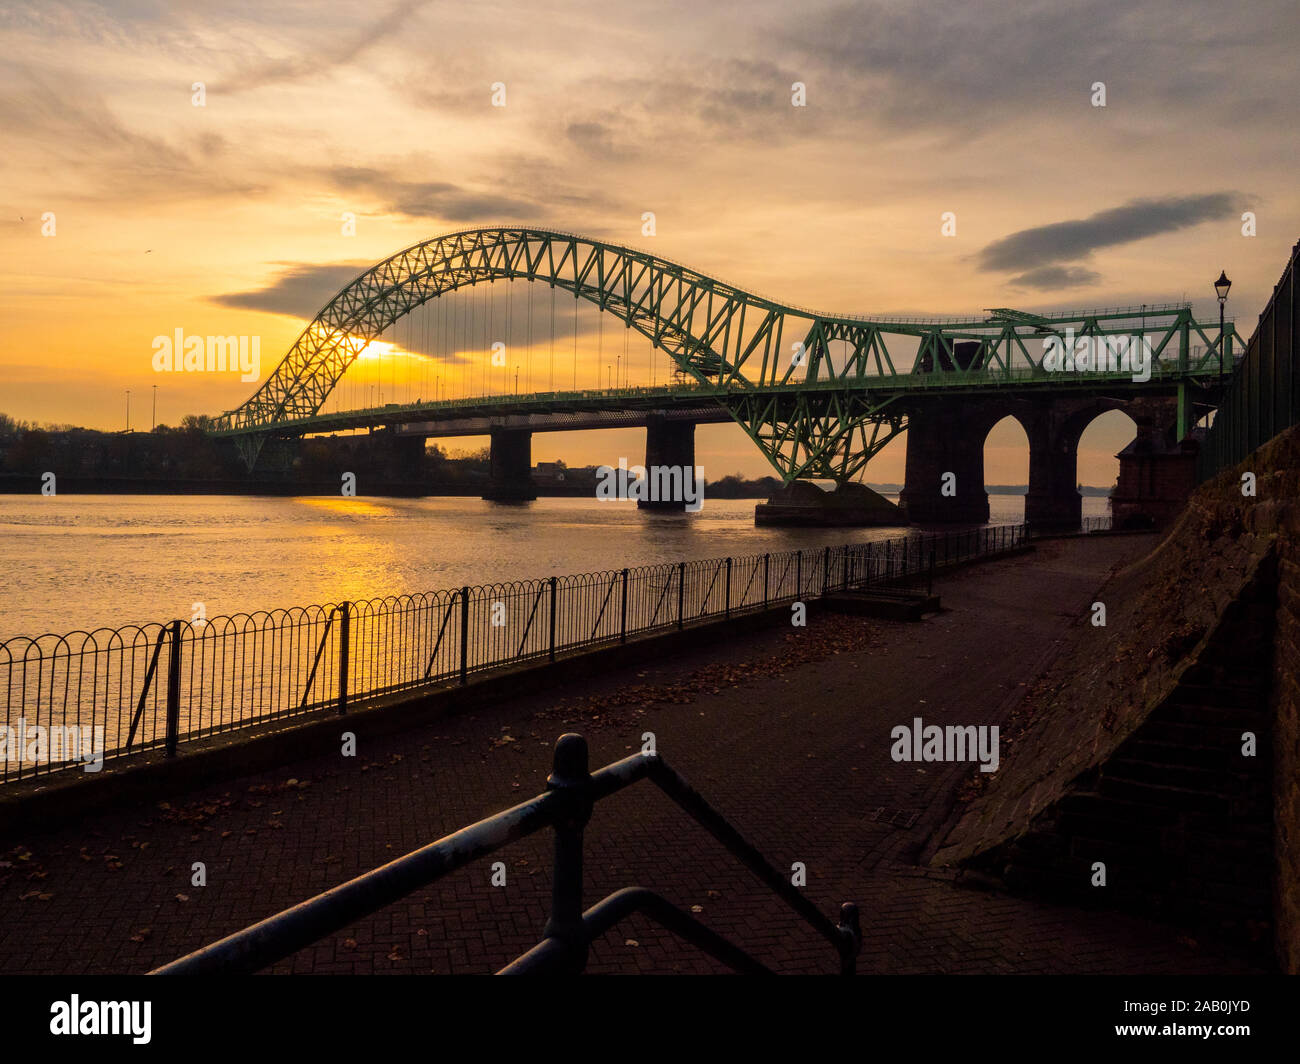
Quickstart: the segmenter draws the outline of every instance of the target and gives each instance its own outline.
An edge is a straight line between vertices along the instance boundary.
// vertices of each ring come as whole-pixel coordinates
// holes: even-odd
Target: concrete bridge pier
[[[399,472],[402,477],[416,481],[423,478],[426,447],[426,438],[421,436],[403,436],[392,433],[390,444],[394,452]]]
[[[913,410],[908,418],[905,482],[899,501],[910,522],[920,524],[955,523],[985,523],[989,517],[989,504],[984,485],[983,445],[988,431],[987,419],[972,404],[950,402]]]
[[[1143,423],[1171,424],[1177,407],[1170,399],[1120,400],[1113,398],[1087,399],[1060,399],[1034,404],[1018,415],[1029,441],[1029,483],[1025,506],[1025,521],[1031,528],[1044,531],[1070,531],[1079,529],[1082,519],[1082,499],[1077,490],[1078,475],[1077,464],[1079,441],[1086,428],[1097,416],[1110,410],[1123,409],[1138,425],[1139,438],[1144,433]]]
[[[1051,423],[1057,420],[1050,413],[1029,425],[1029,483],[1025,503],[1025,523],[1035,530],[1052,531],[1072,531],[1080,528],[1082,519],[1082,498],[1077,489],[1077,459],[1078,435],[1062,431],[1062,427]]]
[[[492,501],[507,502],[529,501],[538,497],[531,476],[531,430],[497,428],[490,429],[490,479],[482,498]]]
[[[695,456],[695,422],[686,420],[669,420],[663,413],[654,413],[647,418],[647,428],[645,465],[652,484],[688,486],[695,498],[703,486],[694,482]],[[638,508],[661,511],[683,511],[688,503],[683,493],[678,492],[679,497],[674,499],[638,500]],[[671,476],[656,472],[656,467],[677,470]]]
[[[984,446],[991,429],[1004,417],[1013,416],[1024,429],[1029,445],[1029,480],[1025,506],[1025,522],[1036,529],[1047,531],[1079,529],[1082,517],[1082,499],[1077,490],[1077,451],[1081,434],[1096,417],[1109,410],[1128,407],[1130,403],[1112,398],[1033,400],[949,400],[920,407],[909,413],[905,484],[899,500],[912,523],[984,523],[989,519],[988,495],[984,487]]]

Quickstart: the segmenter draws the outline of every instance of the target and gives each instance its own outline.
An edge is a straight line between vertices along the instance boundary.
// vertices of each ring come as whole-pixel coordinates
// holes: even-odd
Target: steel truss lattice
[[[447,234],[408,248],[373,266],[343,288],[304,330],[288,353],[249,401],[213,420],[212,431],[235,437],[250,468],[270,435],[292,435],[313,418],[355,358],[399,318],[434,298],[477,284],[523,279],[570,293],[619,318],[669,355],[690,387],[708,386],[787,482],[799,478],[852,479],[906,424],[906,397],[935,388],[1014,386],[1043,377],[1042,354],[1033,347],[1046,336],[1110,337],[1139,331],[1179,384],[1202,382],[1220,371],[1219,336],[1193,320],[1189,303],[1050,316],[1000,309],[973,318],[915,319],[828,315],[771,300],[649,253],[571,234],[533,228],[489,227]],[[1228,327],[1226,361],[1230,372],[1232,329]]]

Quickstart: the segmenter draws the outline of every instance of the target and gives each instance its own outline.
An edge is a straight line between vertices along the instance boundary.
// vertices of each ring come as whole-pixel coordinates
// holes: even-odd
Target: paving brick
[[[1028,556],[971,568],[940,583],[945,611],[920,624],[871,622],[868,641],[844,639],[844,653],[767,673],[749,665],[790,651],[787,637],[836,639],[844,619],[813,613],[807,630],[767,633],[669,661],[646,661],[635,675],[595,676],[559,694],[534,696],[362,743],[358,759],[316,758],[195,792],[166,811],[150,806],[98,815],[54,832],[31,831],[4,844],[29,846],[46,902],[18,899],[33,883],[13,873],[0,886],[0,973],[144,972],[544,789],[553,738],[569,729],[588,736],[593,767],[640,749],[642,731],[653,731],[664,756],[780,869],[802,860],[810,869],[806,895],[830,916],[848,899],[860,905],[865,941],[859,970],[869,973],[1006,972],[1217,972],[1251,970],[1249,960],[1209,945],[1189,946],[1177,929],[1154,921],[968,889],[954,872],[932,873],[915,862],[971,773],[969,766],[895,764],[889,757],[890,729],[918,715],[935,724],[997,723],[1013,699],[1027,666],[1048,653],[1113,563],[1143,548],[1140,539],[1057,541]],[[649,782],[600,802],[586,833],[586,903],[633,883],[654,889],[741,944],[782,973],[829,973],[838,969],[834,951]],[[273,966],[274,973],[492,972],[535,944],[550,904],[550,836],[542,833],[494,855],[507,864],[507,887],[491,887],[488,863],[474,864]],[[724,968],[638,915],[592,944],[592,973],[714,973]],[[883,826],[868,817],[878,806],[918,814],[911,827]],[[673,686],[696,669],[731,670],[685,694]],[[626,700],[630,683],[670,693],[662,701]],[[229,798],[195,827],[178,813]],[[190,887],[190,864],[208,862],[208,887]],[[276,791],[290,777],[311,782],[305,790]],[[121,856],[121,870],[109,871],[102,853]],[[276,809],[281,829],[265,827]]]

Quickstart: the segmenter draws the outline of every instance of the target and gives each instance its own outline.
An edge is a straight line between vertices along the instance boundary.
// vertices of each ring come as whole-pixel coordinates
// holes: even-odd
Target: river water
[[[189,618],[197,602],[212,616],[657,563],[817,547],[897,537],[901,529],[757,529],[753,523],[754,500],[707,500],[700,514],[655,514],[639,511],[632,503],[550,497],[514,507],[467,498],[400,499],[117,496],[0,496],[0,543],[5,578],[0,583],[0,639]],[[1023,517],[1023,496],[991,495],[991,523],[1018,523]],[[1107,499],[1084,498],[1084,516],[1106,514]]]

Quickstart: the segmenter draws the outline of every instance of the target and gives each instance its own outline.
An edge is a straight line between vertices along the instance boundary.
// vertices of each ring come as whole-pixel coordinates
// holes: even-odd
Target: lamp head
[[[1221,303],[1226,301],[1231,286],[1231,282],[1226,276],[1226,272],[1221,270],[1220,276],[1214,283],[1214,287],[1218,298]]]

